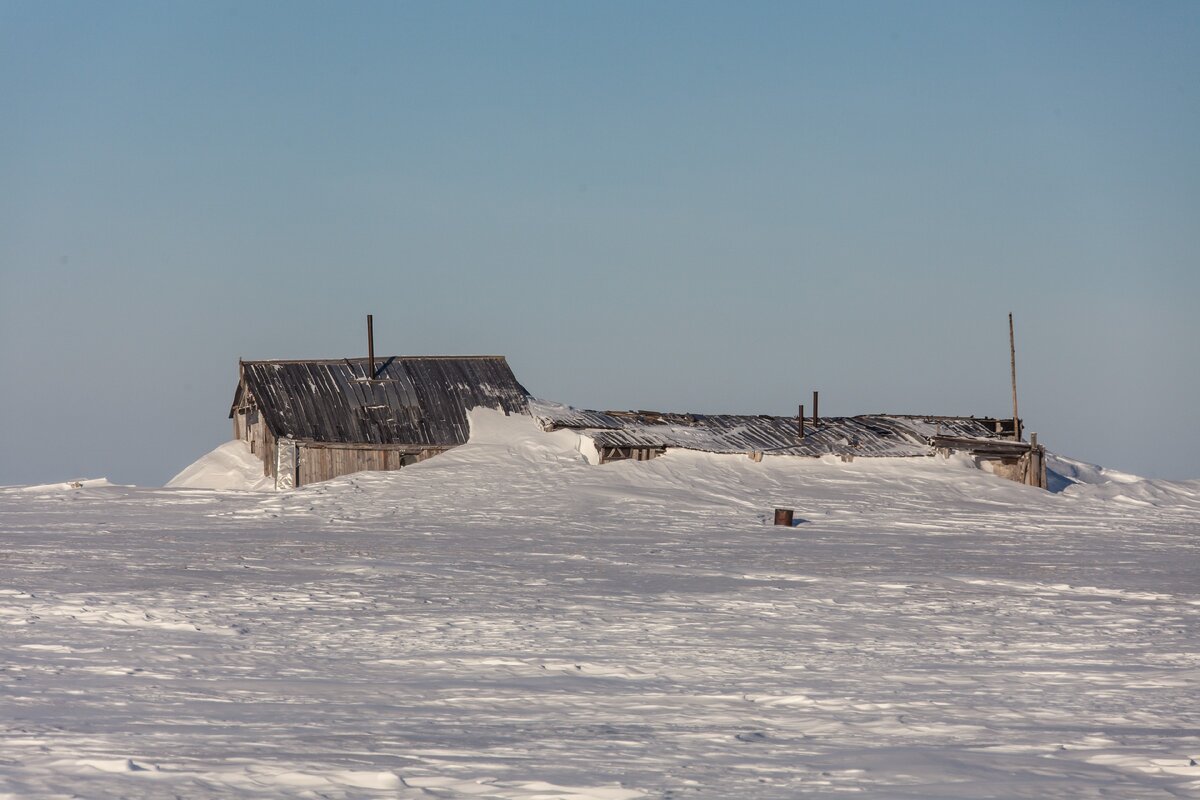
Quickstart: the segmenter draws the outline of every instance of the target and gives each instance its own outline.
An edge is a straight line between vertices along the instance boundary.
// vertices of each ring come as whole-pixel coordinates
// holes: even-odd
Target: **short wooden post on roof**
[[[373,315],[367,314],[368,343],[369,379],[375,379],[376,375],[376,365],[374,352],[373,333]]]

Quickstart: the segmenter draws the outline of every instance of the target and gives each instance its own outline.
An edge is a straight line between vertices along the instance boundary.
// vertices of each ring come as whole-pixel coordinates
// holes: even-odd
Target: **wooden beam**
[[[1010,311],[1008,315],[1010,340],[1010,359],[1012,392],[1014,431],[1013,439],[1019,441],[1021,440],[1020,420],[1018,411],[1017,390],[1015,359],[1015,342],[1013,320],[1013,316]]]

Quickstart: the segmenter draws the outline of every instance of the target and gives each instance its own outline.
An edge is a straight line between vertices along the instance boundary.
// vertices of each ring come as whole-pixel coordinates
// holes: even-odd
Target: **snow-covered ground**
[[[358,475],[288,493],[57,485],[0,490],[0,797],[52,797],[779,798],[847,792],[885,798],[1200,798],[1200,482],[1146,481],[1059,461],[1060,471],[1081,482],[1056,495],[995,478],[958,459],[823,461],[672,453],[651,462],[588,466],[572,433],[543,434],[528,419],[479,413],[468,446],[395,473]],[[792,507],[803,521],[790,530],[766,524],[774,506]]]

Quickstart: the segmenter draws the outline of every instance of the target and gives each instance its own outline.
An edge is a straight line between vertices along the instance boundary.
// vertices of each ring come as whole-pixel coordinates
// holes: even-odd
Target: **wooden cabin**
[[[230,412],[235,438],[248,442],[252,452],[263,460],[264,474],[274,478],[277,489],[293,488],[364,470],[391,470],[415,463],[465,443],[469,436],[467,411],[480,406],[510,413],[527,413],[528,395],[502,356],[463,356],[459,357],[399,357],[368,359],[239,361],[239,381]]]
[[[1012,419],[878,414],[849,417],[717,415],[639,411],[590,411],[532,399],[501,356],[373,358],[373,342],[367,359],[239,361],[239,381],[230,411],[235,438],[246,441],[278,489],[294,488],[356,472],[399,469],[468,442],[468,411],[477,407],[530,415],[546,430],[575,430],[598,464],[621,460],[651,460],[674,448],[747,455],[757,462],[766,456],[839,457],[847,461],[860,457],[923,457],[965,451],[1000,477],[1046,488],[1044,448],[1017,436],[1018,423]]]

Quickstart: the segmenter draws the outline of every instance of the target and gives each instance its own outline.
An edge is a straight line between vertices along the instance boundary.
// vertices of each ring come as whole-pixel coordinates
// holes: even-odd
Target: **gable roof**
[[[467,411],[480,406],[517,414],[527,412],[528,392],[519,383],[502,356],[410,357],[376,358],[376,374],[370,377],[367,359],[272,361],[241,361],[241,377],[230,416],[246,401],[248,392],[274,435],[304,441],[333,443],[434,446],[452,446],[465,443],[469,435]]]

